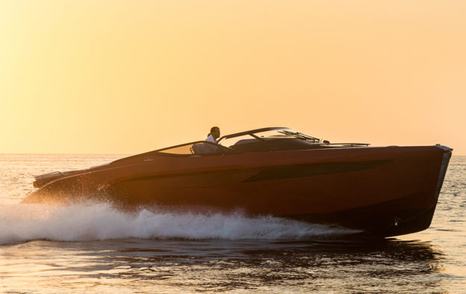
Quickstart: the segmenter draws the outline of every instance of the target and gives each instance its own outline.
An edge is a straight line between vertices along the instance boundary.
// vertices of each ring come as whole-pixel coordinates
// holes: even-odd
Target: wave
[[[0,205],[0,244],[6,244],[37,240],[70,241],[83,241],[136,238],[143,239],[168,239],[172,238],[191,239],[226,239],[230,240],[249,239],[305,239],[319,236],[342,235],[355,232],[348,229],[306,223],[269,216],[257,217],[247,217],[240,213],[225,214],[217,213],[203,213],[177,212],[166,210],[153,210],[141,209],[136,212],[123,212],[106,203],[81,203],[64,206],[60,206],[41,204],[22,204]]]

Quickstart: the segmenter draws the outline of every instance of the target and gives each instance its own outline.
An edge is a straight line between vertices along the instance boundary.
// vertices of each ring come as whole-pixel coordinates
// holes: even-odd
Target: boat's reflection
[[[47,242],[47,247],[57,246],[74,256],[75,263],[56,269],[78,272],[82,275],[89,276],[146,281],[150,279],[159,282],[164,281],[169,283],[196,289],[226,290],[241,287],[250,289],[265,285],[269,286],[302,283],[308,290],[317,289],[338,290],[345,289],[350,290],[355,285],[365,284],[364,289],[371,289],[372,283],[377,290],[390,289],[390,283],[402,285],[404,290],[409,289],[414,291],[419,287],[431,287],[436,291],[442,292],[440,285],[443,253],[428,242],[414,241],[403,241],[398,239],[369,241],[347,240],[268,241],[248,240],[235,241],[219,240],[132,240],[63,243]]]

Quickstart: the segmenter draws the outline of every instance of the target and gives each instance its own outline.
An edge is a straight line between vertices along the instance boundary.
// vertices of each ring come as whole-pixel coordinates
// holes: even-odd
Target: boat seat
[[[233,145],[239,145],[244,144],[253,143],[257,142],[257,139],[243,139],[238,141]]]
[[[213,144],[207,143],[197,143],[192,146],[192,150],[194,154],[199,155],[205,155],[216,154],[221,153],[221,149]]]

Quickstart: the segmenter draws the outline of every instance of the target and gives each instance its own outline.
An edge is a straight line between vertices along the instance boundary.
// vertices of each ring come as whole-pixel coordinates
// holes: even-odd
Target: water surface
[[[382,241],[352,241],[342,236],[346,231],[269,217],[249,218],[240,214],[220,215],[179,214],[168,211],[139,211],[129,215],[116,210],[106,203],[90,203],[64,207],[40,205],[24,205],[19,203],[32,188],[33,175],[58,170],[82,168],[105,163],[118,157],[110,155],[0,155],[0,292],[12,293],[136,293],[225,292],[244,293],[254,292],[295,293],[312,291],[329,293],[358,293],[362,292],[387,293],[466,293],[466,230],[465,226],[466,186],[466,157],[453,157],[431,228],[423,232]]]

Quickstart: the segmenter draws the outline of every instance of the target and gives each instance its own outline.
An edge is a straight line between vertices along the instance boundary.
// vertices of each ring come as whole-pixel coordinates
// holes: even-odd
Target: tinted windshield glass
[[[294,132],[290,130],[271,130],[269,131],[262,132],[255,134],[255,135],[261,138],[276,138],[291,137],[295,137],[292,133]]]
[[[225,138],[220,141],[221,145],[229,147],[238,144],[250,142],[255,140],[259,140],[263,139],[263,140],[279,138],[296,138],[308,141],[315,143],[319,143],[320,139],[310,136],[304,134],[290,129],[285,129],[281,129],[267,130],[265,131],[253,132],[229,138]]]

